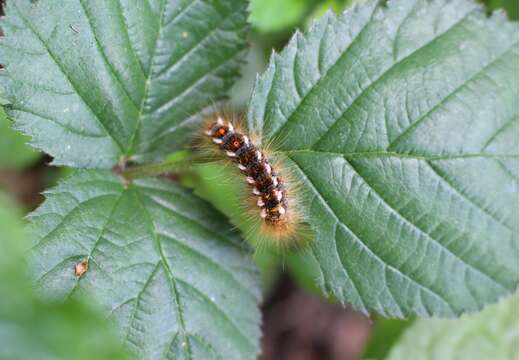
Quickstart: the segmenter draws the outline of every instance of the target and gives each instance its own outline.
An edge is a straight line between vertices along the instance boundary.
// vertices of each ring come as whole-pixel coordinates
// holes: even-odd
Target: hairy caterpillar
[[[252,221],[259,225],[257,229],[276,249],[288,249],[302,244],[305,239],[306,228],[302,221],[302,216],[297,210],[296,192],[293,184],[289,179],[288,171],[279,161],[273,162],[268,150],[261,147],[252,135],[247,135],[237,121],[227,119],[221,114],[216,114],[207,119],[203,127],[203,134],[218,157],[227,159],[238,168],[249,188],[248,194],[253,198],[245,203],[249,209],[250,217]]]

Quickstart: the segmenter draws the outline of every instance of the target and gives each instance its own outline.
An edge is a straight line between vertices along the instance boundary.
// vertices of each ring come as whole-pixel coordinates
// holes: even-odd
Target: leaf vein
[[[239,8],[234,11],[230,13],[226,16],[214,27],[208,30],[205,35],[184,53],[182,54],[180,58],[169,64],[157,73],[154,77],[154,79],[161,77],[164,73],[168,72],[172,69],[174,69],[181,64],[193,53],[195,53],[199,48],[203,46],[208,39],[220,29],[220,25],[239,11]],[[189,7],[198,1],[194,1],[187,7],[182,11],[186,11]]]
[[[469,268],[477,274],[481,275],[494,283],[504,289],[512,290],[506,286],[496,279],[489,274],[485,272],[453,252],[447,247],[429,234],[402,214],[394,207],[383,197],[381,193],[376,190],[360,172],[358,166],[354,166],[348,159],[344,157],[344,159],[348,164],[355,172],[382,202],[385,206],[407,224],[413,228],[417,230],[427,238],[430,241],[437,244],[441,249],[452,256],[456,259],[461,262],[462,265]]]
[[[342,222],[335,211],[308,176],[306,174],[300,166],[295,160],[291,158],[291,159],[296,165],[300,170],[314,190],[315,195],[319,197],[325,206],[337,222],[341,224],[347,232],[351,234],[353,239],[364,249],[377,261],[383,266],[391,269],[399,274],[412,283],[416,284],[420,288],[437,298],[442,302],[454,313],[453,309],[447,300],[439,293],[435,292],[433,288],[428,288],[401,271],[400,269],[389,264],[385,261],[362,241],[360,237],[350,228]],[[336,238],[335,241],[336,244]]]
[[[496,214],[491,211],[478,203],[478,201],[464,191],[460,189],[458,189],[449,177],[437,166],[433,164],[429,161],[423,161],[443,183],[446,184],[449,189],[463,199],[482,212],[492,220],[499,225],[505,228],[513,234],[516,235],[516,230],[512,228],[503,220],[498,218]]]
[[[395,63],[385,70],[362,91],[358,95],[338,118],[339,119],[343,118],[347,111],[362,99],[364,94],[385,79],[389,74],[418,53],[423,51],[439,41],[451,31],[462,24],[467,18],[475,12],[475,9],[464,16],[441,34],[419,47]],[[318,147],[321,141],[339,125],[339,121],[335,121],[335,123],[323,133],[311,147],[314,148]]]
[[[117,86],[121,88],[126,97],[137,111],[138,107],[134,100],[131,96],[127,88],[123,83],[120,76],[111,63],[108,59],[104,48],[99,41],[96,30],[92,23],[90,17],[90,13],[86,9],[84,5],[84,0],[80,0],[79,2],[87,20],[90,28],[92,32],[97,48],[100,54],[103,61],[108,68],[111,74],[116,81]]]
[[[402,139],[403,139],[407,136],[422,123],[426,120],[431,118],[429,116],[442,107],[445,103],[464,89],[473,81],[483,74],[489,69],[502,60],[502,58],[511,52],[519,43],[519,41],[515,41],[508,49],[486,64],[478,71],[468,79],[442,99],[423,115],[414,122],[392,141],[387,147],[388,150],[394,149]]]
[[[182,332],[182,335],[186,344],[185,353],[188,359],[192,359],[191,345],[187,336],[188,332],[186,326],[182,306],[181,308],[180,297],[175,278],[164,254],[157,230],[154,220],[144,203],[139,192],[135,191],[135,197],[148,221],[157,249],[158,254],[160,258],[159,265],[161,263],[169,279],[177,312],[178,321]]]
[[[353,46],[355,45],[362,34],[366,31],[368,27],[371,23],[376,12],[379,6],[375,6],[369,19],[360,30],[355,38],[351,42],[347,48],[343,52],[335,61],[324,73],[320,70],[322,75],[314,85],[310,91],[302,97],[300,103],[291,113],[287,118],[285,122],[276,130],[272,133],[271,138],[275,138],[293,119],[297,111],[307,98],[312,95],[315,90],[319,88],[319,84],[323,82],[344,57],[348,55]],[[275,67],[275,72],[274,77],[277,74],[277,70]],[[271,85],[271,91],[273,86]],[[266,105],[267,107],[268,103],[267,101]]]
[[[130,154],[134,151],[137,144],[136,143],[138,139],[138,134],[142,126],[142,119],[149,94],[150,89],[153,70],[153,67],[157,53],[159,39],[163,30],[164,24],[164,17],[167,9],[167,5],[166,1],[162,1],[159,16],[159,27],[157,31],[157,35],[154,44],[154,48],[150,60],[150,64],[148,67],[148,74],[146,78],[144,93],[142,99],[139,112],[137,118],[137,124],[133,133],[131,137],[130,144]]]
[[[120,142],[110,133],[105,125],[101,120],[90,104],[81,96],[76,85],[68,75],[63,66],[56,56],[51,50],[47,44],[30,24],[30,22],[23,16],[21,12],[18,8],[14,2],[12,7],[15,9],[27,28],[29,29],[40,42],[43,46],[57,67],[70,84],[75,91],[78,96],[87,107],[94,116],[97,121],[101,127],[106,133],[107,135],[119,149],[120,153],[124,153],[124,148]]]

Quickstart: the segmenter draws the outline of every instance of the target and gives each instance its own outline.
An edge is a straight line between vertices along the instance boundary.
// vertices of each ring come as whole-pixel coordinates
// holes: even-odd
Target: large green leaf
[[[9,168],[23,168],[31,164],[40,156],[39,153],[34,150],[26,144],[28,141],[27,137],[11,129],[11,123],[7,117],[2,107],[0,105],[0,167]]]
[[[517,294],[497,304],[490,306],[480,313],[468,316],[466,315],[456,320],[419,320],[407,329],[403,336],[390,353],[388,360],[404,360],[408,359],[419,360],[425,359],[452,360],[460,359],[481,360],[493,359],[498,360],[509,360],[519,358],[519,296]]]
[[[12,103],[9,113],[15,120],[17,128],[32,137],[32,144],[54,156],[56,163],[82,167],[111,167],[124,155],[137,160],[151,160],[181,147],[189,140],[188,134],[203,108],[220,98],[236,79],[246,43],[246,3],[241,0],[126,0],[117,1],[89,0],[61,1],[57,0],[12,0],[7,3],[7,15],[0,23],[7,36],[0,41],[0,62],[7,67],[0,74],[0,85],[6,98]]]
[[[115,333],[93,306],[87,304],[85,299],[60,303],[44,301],[34,294],[31,283],[26,277],[22,249],[25,240],[22,231],[21,220],[18,210],[0,194],[0,242],[2,250],[0,254],[0,292],[2,296],[0,303],[0,359],[75,359],[80,360],[93,359],[128,359]]]
[[[181,358],[206,359],[253,359],[258,351],[260,313],[257,307],[260,295],[257,274],[247,250],[225,220],[212,208],[186,191],[171,183],[152,179],[137,181],[125,189],[117,177],[108,172],[90,170],[77,173],[46,194],[48,200],[29,217],[37,242],[30,251],[30,262],[42,291],[52,297],[82,297],[84,293],[93,295],[119,327],[126,344],[144,359]],[[73,265],[88,259],[89,269],[79,280],[74,276]]]
[[[311,247],[325,277],[321,286],[340,300],[364,311],[373,310],[388,316],[406,317],[411,314],[450,316],[477,309],[513,291],[519,281],[519,88],[519,27],[507,21],[502,12],[488,18],[480,5],[464,0],[395,0],[387,2],[366,1],[338,17],[328,13],[306,35],[296,34],[284,52],[273,56],[268,70],[257,82],[248,113],[249,127],[274,143],[303,183],[309,221],[317,233]]]

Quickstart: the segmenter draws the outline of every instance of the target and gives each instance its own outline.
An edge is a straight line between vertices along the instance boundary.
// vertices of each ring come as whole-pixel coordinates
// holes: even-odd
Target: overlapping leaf
[[[402,360],[411,359],[415,360],[436,359],[446,360],[463,359],[481,360],[492,359],[515,359],[519,357],[519,333],[518,329],[519,319],[518,307],[519,303],[519,298],[517,294],[497,304],[490,306],[480,313],[462,317],[456,320],[419,320],[409,327],[388,356],[388,360]]]
[[[260,313],[257,307],[260,295],[256,271],[248,253],[238,237],[230,231],[228,223],[207,204],[173,184],[151,179],[137,181],[125,189],[117,178],[108,172],[84,171],[75,174],[48,193],[46,202],[30,216],[32,229],[37,241],[30,251],[30,261],[42,291],[52,297],[81,297],[85,294],[93,295],[119,327],[126,344],[144,359],[254,359],[258,351]],[[74,265],[88,259],[89,270],[78,279],[74,273]]]
[[[54,156],[56,163],[82,167],[112,167],[123,155],[139,160],[153,160],[163,154],[182,147],[189,139],[188,130],[204,107],[221,98],[237,77],[245,44],[246,28],[246,3],[240,0],[124,0],[120,1],[86,0],[63,1],[53,0],[7,2],[7,15],[0,23],[7,36],[0,41],[0,62],[7,67],[0,72],[0,87],[3,94],[11,103],[9,114],[15,119],[17,128],[32,137],[32,144]]]
[[[303,182],[310,221],[317,234],[312,246],[313,254],[320,264],[324,279],[322,286],[339,299],[365,311],[374,310],[385,315],[403,317],[413,314],[451,316],[479,308],[514,290],[519,282],[519,78],[519,27],[507,21],[502,13],[489,18],[480,6],[466,0],[392,0],[387,2],[367,1],[339,16],[327,14],[305,35],[297,34],[282,53],[273,57],[269,68],[257,83],[250,105],[248,120],[251,128],[276,144]]]

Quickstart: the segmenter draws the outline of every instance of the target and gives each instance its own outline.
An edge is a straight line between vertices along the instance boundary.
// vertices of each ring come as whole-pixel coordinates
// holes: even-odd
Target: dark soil
[[[262,307],[264,336],[262,340],[262,354],[259,360],[346,360],[359,358],[367,341],[371,327],[371,320],[356,312],[324,301],[295,286],[293,282],[284,275],[280,280],[271,297],[267,299]]]

